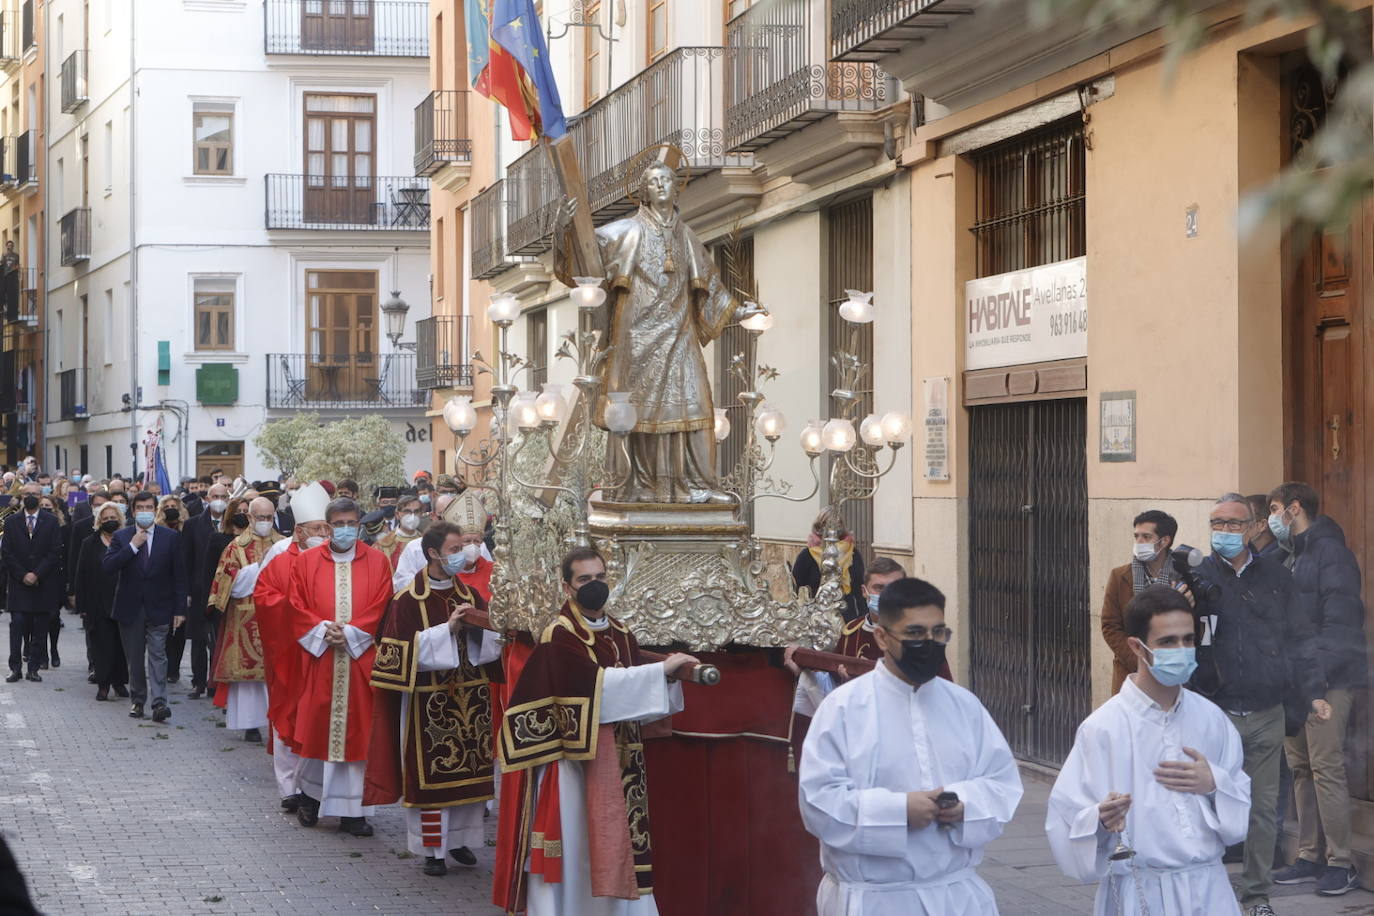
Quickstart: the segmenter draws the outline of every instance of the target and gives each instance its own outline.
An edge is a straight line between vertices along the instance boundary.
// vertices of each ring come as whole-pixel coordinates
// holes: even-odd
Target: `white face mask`
[[[418,527],[419,521],[419,517],[412,513],[407,513],[399,517],[399,525],[407,531],[413,531]]]
[[[328,540],[328,538],[323,536],[309,536],[306,541],[306,548],[311,549],[325,544]]]
[[[272,521],[258,521],[253,523],[253,530],[257,537],[266,537],[272,530]]]
[[[463,556],[463,569],[471,569],[476,563],[479,556],[479,546],[474,544],[468,544],[463,547],[461,552]]]
[[[227,507],[227,502],[222,499],[215,499],[210,501],[209,506],[212,512],[217,515],[222,515]]]
[[[1146,563],[1154,560],[1158,556],[1161,545],[1159,541],[1146,543],[1144,542],[1136,542],[1133,546],[1133,552],[1135,559]]]

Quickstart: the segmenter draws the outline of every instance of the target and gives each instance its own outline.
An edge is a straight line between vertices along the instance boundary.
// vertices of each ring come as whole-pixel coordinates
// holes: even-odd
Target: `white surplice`
[[[1012,818],[1023,791],[1016,762],[1002,734],[976,697],[965,689],[938,677],[915,689],[879,663],[873,671],[839,686],[822,701],[810,726],[802,753],[799,794],[803,823],[821,843],[821,863],[826,873],[817,894],[819,916],[985,916],[998,913],[992,891],[974,870],[981,860],[983,847],[998,836]],[[917,831],[907,827],[906,794],[940,788],[956,793],[966,808],[963,823],[944,830],[933,823]]]
[[[658,912],[654,897],[647,895],[634,900],[592,896],[586,810],[586,786],[582,762],[561,760],[552,765],[558,766],[559,813],[561,822],[563,870],[562,882],[547,884],[540,875],[528,875],[527,908],[528,916],[655,916]],[[599,725],[632,720],[650,722],[683,710],[683,696],[680,682],[667,683],[662,662],[626,668],[606,668],[603,678]],[[548,766],[540,766],[535,777],[541,781]],[[601,627],[589,622],[591,629],[604,628],[606,617]]]
[[[1224,713],[1208,700],[1183,688],[1172,710],[1164,710],[1135,685],[1133,676],[1126,679],[1120,691],[1083,722],[1050,796],[1046,828],[1056,861],[1065,874],[1085,883],[1099,882],[1094,912],[1099,916],[1140,913],[1136,879],[1144,890],[1149,916],[1222,916],[1240,911],[1221,860],[1226,846],[1241,842],[1247,834],[1251,782],[1242,769],[1243,751],[1240,737]],[[1160,785],[1153,772],[1161,760],[1191,761],[1182,748],[1193,748],[1208,760],[1217,789],[1211,796],[1175,792]],[[1100,828],[1098,806],[1112,792],[1132,795],[1123,842],[1137,853],[1132,860],[1110,862],[1108,857],[1118,844],[1118,837]]]

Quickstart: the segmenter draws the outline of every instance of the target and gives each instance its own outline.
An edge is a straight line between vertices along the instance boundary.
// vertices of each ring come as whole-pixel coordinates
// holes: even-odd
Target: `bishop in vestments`
[[[499,673],[500,644],[498,634],[463,623],[464,611],[487,609],[486,599],[455,577],[464,560],[461,528],[442,521],[431,525],[421,540],[430,562],[406,590],[395,595],[380,628],[371,682],[377,690],[367,776],[367,804],[392,804],[399,798],[407,813],[407,836],[409,852],[425,858],[424,873],[438,877],[446,873],[446,854],[467,867],[477,864],[472,848],[482,845],[485,802],[494,796],[490,677]]]
[[[360,510],[354,500],[340,497],[329,504],[325,515],[332,532],[327,546],[305,552],[296,560],[288,589],[292,635],[304,653],[293,734],[302,761],[299,776],[302,791],[297,816],[304,826],[314,826],[320,814],[340,816],[340,828],[359,837],[373,834],[365,818],[372,810],[363,806],[365,764],[372,721],[372,691],[370,679],[375,651],[372,640],[392,594],[390,565],[380,552],[359,541]]]
[[[1099,916],[1150,914],[1154,916],[1223,916],[1241,911],[1221,860],[1226,847],[1246,838],[1250,804],[1250,780],[1243,770],[1242,739],[1224,712],[1208,700],[1182,687],[1195,669],[1195,617],[1186,598],[1165,584],[1142,589],[1127,605],[1124,615],[1127,644],[1138,660],[1136,672],[1126,677],[1120,691],[1080,724],[1073,748],[1051,791],[1046,827],[1055,859],[1066,876],[1099,884],[1094,911]]]
[[[273,766],[283,809],[289,812],[298,812],[300,800],[299,772],[301,764],[292,736],[297,703],[301,689],[300,674],[305,655],[293,637],[287,594],[296,559],[306,550],[323,547],[332,532],[324,517],[329,500],[328,492],[316,481],[299,488],[290,505],[294,522],[293,537],[275,544],[260,564],[253,593],[256,614],[263,651],[265,681],[268,692],[267,714],[272,733]]]
[[[226,702],[222,704],[217,694],[216,704],[226,706],[226,727],[244,730],[246,740],[261,740],[260,729],[267,726],[268,697],[263,660],[263,648],[253,595],[259,564],[282,536],[274,530],[275,506],[266,497],[257,497],[249,503],[250,528],[231,542],[221,556],[211,585],[210,602],[222,615],[221,631],[216,643],[211,680],[227,690]]]
[[[944,623],[944,596],[931,584],[907,577],[885,587],[880,598],[877,639],[885,655],[875,669],[840,686],[822,702],[810,726],[804,746],[799,776],[801,814],[808,831],[819,839],[824,875],[816,897],[819,916],[986,916],[998,913],[992,890],[975,872],[985,848],[1012,818],[1023,791],[1016,763],[1002,734],[975,696],[938,676],[951,632]]]
[[[653,897],[652,852],[647,783],[640,725],[682,709],[682,692],[673,674],[697,660],[677,652],[661,662],[642,665],[637,642],[624,625],[603,613],[609,594],[604,559],[592,548],[576,548],[562,559],[562,576],[568,600],[524,666],[505,715],[499,743],[503,770],[494,902],[509,912],[527,911],[533,916],[640,916],[658,913]]]

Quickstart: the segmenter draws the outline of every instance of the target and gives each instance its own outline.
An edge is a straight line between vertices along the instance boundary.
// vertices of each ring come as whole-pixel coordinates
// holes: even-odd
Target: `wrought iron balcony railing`
[[[19,187],[36,186],[38,182],[37,169],[36,140],[37,135],[35,130],[29,130],[22,133],[15,141],[16,153],[16,171],[15,175]]]
[[[561,199],[556,180],[543,145],[536,145],[509,165],[506,171],[505,190],[507,201],[506,245],[508,254],[535,255],[548,250],[559,203]]]
[[[431,176],[449,162],[471,162],[472,146],[468,128],[468,90],[437,90],[430,93],[415,109],[415,143],[414,164],[416,176]]]
[[[90,208],[75,208],[62,217],[59,224],[60,246],[60,262],[64,267],[89,259],[91,244],[90,221]]]
[[[471,316],[435,316],[416,322],[416,385],[422,389],[470,388],[473,383],[473,368],[470,355],[470,338]]]
[[[430,223],[429,179],[406,176],[349,176],[282,174],[267,174],[265,183],[266,197],[265,224],[268,229],[344,230],[390,230],[419,231],[428,230]]]
[[[944,0],[832,0],[830,23],[830,56],[834,61],[871,62],[886,54],[896,52],[948,25],[950,17],[972,14],[969,7],[944,7]]]
[[[16,20],[18,14],[13,10],[7,10],[0,11],[0,66],[9,67],[17,63],[21,58],[22,50],[19,46],[20,32]]]
[[[87,50],[78,50],[72,52],[62,63],[60,72],[61,86],[61,107],[63,112],[69,113],[77,110],[89,100],[87,74]]]
[[[85,368],[64,370],[58,373],[58,384],[60,396],[60,417],[63,420],[84,419],[89,417],[89,370]]]
[[[524,259],[508,254],[506,233],[507,207],[505,180],[497,180],[494,184],[474,197],[470,207],[472,234],[472,275],[478,279],[490,279]]]
[[[270,353],[266,355],[267,407],[275,409],[316,408],[321,409],[366,409],[413,408],[429,404],[428,392],[416,385],[416,356],[409,353],[366,353],[351,354],[294,354]]]
[[[34,0],[25,0],[22,4],[21,21],[22,51],[26,52],[35,45],[35,30],[34,26],[35,6]]]
[[[6,323],[36,327],[38,323],[36,268],[18,268],[7,273],[0,266],[0,306]]]
[[[725,145],[730,150],[757,150],[818,120],[838,111],[875,111],[895,101],[895,89],[886,74],[871,63],[830,63],[821,50],[823,30],[813,28],[813,4],[807,0],[781,0],[756,6],[732,20],[726,27],[726,44],[730,52],[727,78]]]
[[[265,29],[264,38],[266,54],[342,55],[405,57],[429,57],[429,4],[424,0],[264,0]]]

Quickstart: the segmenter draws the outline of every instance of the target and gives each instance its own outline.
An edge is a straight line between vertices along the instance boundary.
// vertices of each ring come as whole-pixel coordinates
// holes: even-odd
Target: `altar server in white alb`
[[[874,670],[839,687],[820,704],[806,737],[800,771],[800,809],[807,829],[820,840],[824,876],[816,897],[819,916],[985,916],[999,912],[992,891],[976,872],[985,845],[997,837],[1012,818],[1023,791],[1015,760],[1002,734],[976,696],[938,676],[951,635],[944,618],[945,598],[936,587],[920,579],[904,578],[887,585],[880,596],[875,636],[884,656]]]
[[[1057,864],[1069,877],[1099,883],[1094,912],[1100,916],[1222,916],[1240,911],[1221,859],[1226,847],[1246,838],[1250,800],[1250,779],[1242,770],[1243,751],[1240,736],[1219,707],[1183,687],[1195,668],[1195,619],[1187,599],[1168,586],[1156,585],[1137,593],[1124,611],[1125,632],[1139,665],[1115,695],[1081,724],[1072,750],[1051,792],[1046,827]]]

